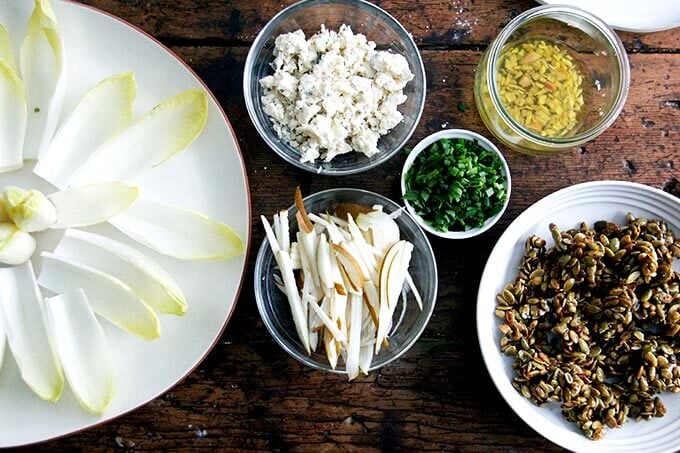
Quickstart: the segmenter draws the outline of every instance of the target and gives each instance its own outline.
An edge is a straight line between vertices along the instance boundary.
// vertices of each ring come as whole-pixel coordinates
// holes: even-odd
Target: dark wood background
[[[242,71],[249,46],[262,26],[291,0],[175,0],[88,0],[84,2],[120,17],[150,33],[188,62],[209,86],[224,107],[237,134],[246,163],[252,194],[253,240],[244,287],[234,315],[219,343],[194,373],[163,396],[136,411],[97,428],[33,448],[41,450],[82,449],[197,449],[206,447],[287,451],[364,450],[544,451],[558,448],[531,430],[508,407],[494,387],[483,364],[476,338],[474,314],[477,285],[488,254],[505,227],[528,206],[555,190],[584,181],[610,179],[639,182],[659,188],[680,173],[680,30],[647,34],[619,33],[631,55],[632,79],[630,94],[622,115],[611,128],[594,141],[578,149],[551,157],[531,157],[504,150],[513,174],[513,190],[509,209],[498,225],[479,238],[456,242],[431,238],[438,260],[440,282],[439,297],[433,318],[420,340],[402,359],[350,384],[343,377],[316,372],[297,363],[274,343],[258,317],[252,289],[252,265],[263,234],[257,218],[289,205],[293,188],[299,184],[305,194],[337,186],[361,187],[398,199],[400,170],[405,156],[400,155],[367,174],[341,178],[323,177],[298,171],[271,152],[257,134],[246,113],[242,92]],[[531,1],[415,0],[386,0],[377,2],[410,30],[420,47],[427,71],[428,94],[424,114],[410,146],[428,134],[446,127],[464,127],[489,136],[475,110],[473,98],[474,69],[485,48],[511,18],[537,4]],[[457,108],[460,101],[467,105],[465,112]]]

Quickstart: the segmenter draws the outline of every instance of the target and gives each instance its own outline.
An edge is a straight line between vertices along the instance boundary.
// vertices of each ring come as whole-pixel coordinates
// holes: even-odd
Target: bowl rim
[[[412,216],[397,203],[382,195],[368,190],[349,187],[339,187],[316,192],[303,198],[303,202],[308,202],[314,198],[340,191],[348,191],[360,194],[376,197],[376,202],[394,209],[394,211],[401,210],[400,216],[406,216],[414,222],[416,234],[421,234],[425,245],[424,253],[431,262],[434,270],[432,299],[429,310],[423,309],[424,320],[420,328],[413,337],[411,341],[402,345],[400,350],[392,357],[378,365],[373,361],[368,372],[374,371],[393,362],[409,351],[420,338],[427,327],[432,316],[436,305],[439,285],[437,264],[433,249],[427,236]],[[298,350],[289,347],[280,337],[270,318],[265,312],[265,302],[260,283],[267,276],[263,274],[264,259],[269,254],[273,254],[265,236],[258,251],[253,273],[253,280],[256,303],[259,315],[268,332],[278,345],[292,357],[302,364],[317,370],[342,375],[346,374],[345,365],[339,365],[333,370],[327,363],[314,361],[311,357]],[[295,204],[288,208],[288,212],[297,211]],[[295,224],[291,223],[291,232],[297,225],[296,221]]]
[[[427,81],[425,69],[421,54],[413,37],[399,21],[384,9],[366,0],[302,0],[283,9],[269,20],[256,36],[248,52],[244,67],[243,80],[243,91],[246,108],[252,123],[260,136],[273,151],[287,162],[296,167],[312,173],[333,176],[341,176],[362,173],[378,166],[395,156],[411,138],[417,127],[423,114],[427,93]],[[423,81],[421,89],[422,97],[413,123],[405,137],[391,150],[380,150],[375,161],[370,161],[359,168],[349,169],[342,169],[326,168],[307,162],[301,162],[297,159],[283,152],[281,148],[283,143],[281,139],[267,134],[256,113],[255,102],[250,88],[252,76],[251,72],[256,56],[256,49],[260,48],[262,43],[269,38],[273,27],[290,13],[318,4],[324,4],[361,5],[370,11],[385,18],[404,38],[405,47],[412,47],[417,64],[417,68],[410,68],[413,73],[418,73]]]
[[[501,118],[512,130],[515,134],[532,143],[544,146],[562,148],[570,148],[587,142],[597,137],[611,126],[619,116],[625,105],[630,89],[630,65],[628,55],[620,38],[612,28],[601,19],[585,10],[575,6],[555,4],[547,4],[530,9],[520,14],[508,23],[494,40],[489,49],[489,54],[483,69],[487,75],[487,87],[489,91],[491,102]],[[497,84],[497,72],[495,68],[503,48],[512,34],[526,23],[544,18],[560,19],[554,17],[556,13],[577,17],[587,22],[596,29],[607,41],[615,52],[620,78],[617,94],[611,109],[605,114],[600,122],[586,130],[573,136],[565,137],[544,137],[525,127],[512,116],[505,108],[496,89]]]
[[[403,166],[401,176],[401,193],[403,197],[406,192],[406,174],[410,169],[418,155],[433,143],[445,138],[462,138],[470,140],[477,140],[480,145],[486,149],[493,152],[500,158],[506,178],[505,185],[507,193],[503,206],[500,211],[491,217],[487,218],[483,226],[463,231],[441,231],[437,230],[428,224],[416,211],[414,207],[410,204],[408,200],[402,199],[407,209],[411,215],[424,230],[434,235],[447,239],[465,239],[477,236],[482,234],[494,226],[503,215],[508,207],[511,195],[511,174],[509,166],[504,156],[497,146],[493,144],[490,140],[480,134],[470,130],[464,129],[446,129],[429,135],[419,142],[409,154]]]
[[[485,263],[477,289],[475,316],[476,339],[479,345],[484,365],[495,388],[510,409],[538,434],[559,446],[575,451],[616,451],[615,446],[609,444],[606,449],[591,440],[586,441],[587,450],[574,443],[573,439],[587,439],[576,430],[570,431],[571,424],[565,419],[558,425],[554,425],[544,417],[538,418],[523,405],[518,405],[518,401],[546,411],[550,408],[535,406],[513,388],[504,373],[495,366],[494,358],[500,356],[505,360],[512,360],[501,352],[498,343],[492,338],[493,332],[486,329],[486,320],[493,318],[492,324],[495,329],[499,321],[493,313],[496,303],[495,298],[492,302],[488,297],[483,297],[492,275],[498,273],[494,266],[506,243],[508,236],[514,237],[517,231],[523,232],[521,241],[510,246],[521,247],[526,236],[525,223],[539,212],[557,206],[561,206],[561,202],[566,195],[572,197],[590,191],[604,191],[609,194],[620,195],[619,191],[628,190],[644,194],[666,204],[654,204],[657,209],[680,206],[678,198],[657,188],[635,182],[611,180],[598,180],[571,185],[548,194],[527,207],[503,232],[494,246]],[[624,426],[634,422],[630,417]],[[676,451],[677,447],[669,450],[665,449],[656,451]],[[510,267],[518,263],[508,263]]]

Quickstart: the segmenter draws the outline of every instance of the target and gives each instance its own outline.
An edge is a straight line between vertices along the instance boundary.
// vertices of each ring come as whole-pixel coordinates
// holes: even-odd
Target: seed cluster
[[[524,396],[539,405],[552,401],[561,403],[562,414],[570,421],[576,423],[586,436],[592,439],[601,439],[606,428],[620,427],[629,416],[640,420],[664,416],[666,409],[657,394],[665,391],[680,393],[680,371],[676,357],[680,350],[680,274],[672,269],[674,258],[680,257],[680,241],[664,222],[635,217],[629,213],[624,227],[605,221],[596,222],[591,230],[584,222],[579,228],[561,232],[553,223],[549,227],[556,245],[547,249],[545,240],[537,236],[528,237],[516,282],[507,285],[497,297],[496,315],[503,320],[500,329],[503,334],[500,343],[502,352],[514,358],[513,386]]]
[[[562,137],[574,129],[578,122],[580,112],[584,103],[582,86],[583,77],[573,59],[566,51],[557,45],[541,40],[533,40],[512,46],[503,51],[498,67],[497,79],[499,88],[498,92],[505,107],[513,118],[527,128],[545,137]]]

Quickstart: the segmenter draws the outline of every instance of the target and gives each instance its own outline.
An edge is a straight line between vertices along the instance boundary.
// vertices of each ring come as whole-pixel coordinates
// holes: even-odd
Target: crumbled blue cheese
[[[397,108],[408,99],[403,92],[404,87],[414,77],[404,56],[386,51],[375,51],[376,45],[362,34],[354,34],[348,25],[342,25],[337,33],[322,26],[320,31],[307,40],[302,30],[280,35],[275,39],[274,59],[271,65],[275,73],[259,80],[264,92],[261,99],[264,112],[270,117],[275,131],[280,138],[299,150],[301,162],[313,162],[320,157],[328,162],[336,156],[353,151],[360,152],[370,157],[378,152],[378,140],[402,121],[403,117]]]

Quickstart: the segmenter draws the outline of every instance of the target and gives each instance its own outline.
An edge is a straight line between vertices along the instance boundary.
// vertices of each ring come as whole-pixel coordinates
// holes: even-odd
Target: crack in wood
[[[679,198],[680,198],[680,180],[674,177],[672,177],[663,184],[662,190],[675,196]]]
[[[156,35],[156,39],[162,42],[166,47],[207,47],[230,48],[249,48],[254,41],[242,39],[235,37],[214,37],[193,38],[164,35]],[[452,43],[431,41],[420,39],[416,39],[416,43],[419,50],[448,51],[484,51],[490,44],[490,42],[468,43]],[[637,54],[680,54],[680,49],[670,49],[647,47],[639,51],[633,51],[632,47],[628,45],[627,50]]]
[[[662,108],[668,107],[674,109],[680,109],[680,100],[675,99],[677,100],[669,100],[659,101],[659,105],[661,109]]]

